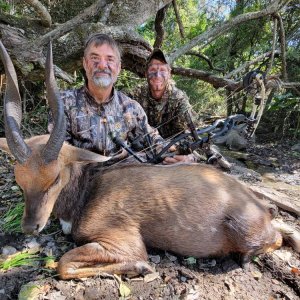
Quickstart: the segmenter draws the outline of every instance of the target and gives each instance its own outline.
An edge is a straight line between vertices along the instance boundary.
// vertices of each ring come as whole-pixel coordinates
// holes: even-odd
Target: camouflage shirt
[[[114,137],[121,138],[127,145],[136,138],[144,138],[149,132],[150,142],[153,144],[162,144],[163,140],[155,129],[148,124],[147,117],[140,104],[115,89],[113,91],[113,96],[106,103],[100,104],[96,103],[85,86],[78,89],[72,89],[61,92],[61,97],[64,103],[67,127],[66,140],[70,143],[75,146],[93,151],[103,155],[113,155],[118,153],[120,146],[116,145],[113,140]],[[52,126],[51,115],[48,130],[51,132]]]
[[[196,113],[192,109],[187,95],[175,86],[174,82],[170,80],[161,100],[157,101],[151,95],[147,84],[135,90],[129,95],[134,99],[140,103],[147,115],[149,124],[157,129],[162,137],[165,138],[171,137],[188,129],[186,117],[186,113],[188,112],[194,122],[196,121]],[[196,128],[197,124],[195,124]]]

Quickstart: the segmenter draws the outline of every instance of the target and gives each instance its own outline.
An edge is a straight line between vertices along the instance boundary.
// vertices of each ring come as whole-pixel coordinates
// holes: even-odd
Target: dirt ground
[[[158,272],[144,278],[122,278],[110,276],[99,276],[87,279],[64,281],[58,279],[55,270],[45,266],[44,260],[31,266],[17,267],[0,273],[0,300],[13,299],[24,299],[49,299],[53,300],[74,299],[78,300],[85,299],[184,299],[188,300],[205,299],[300,299],[300,256],[289,247],[285,246],[271,254],[254,257],[248,268],[241,268],[238,257],[233,257],[198,259],[183,257],[149,248],[149,260]],[[287,142],[279,144],[258,144],[248,149],[246,153],[237,156],[231,160],[234,164],[233,175],[244,181],[249,185],[255,185],[264,182],[273,188],[290,197],[291,201],[299,202],[300,170],[300,152],[291,150],[292,143]],[[26,248],[38,249],[41,257],[52,254],[57,261],[62,254],[74,246],[70,237],[64,236],[58,226],[58,221],[52,220],[47,231],[36,237],[25,236],[21,233],[8,235],[0,231],[0,253],[4,254],[8,251],[20,251]],[[13,161],[5,153],[0,153],[0,216],[10,207],[22,200],[21,193],[13,179]],[[277,215],[300,231],[300,218],[296,215],[280,209]],[[35,292],[33,297],[26,296],[26,291]]]

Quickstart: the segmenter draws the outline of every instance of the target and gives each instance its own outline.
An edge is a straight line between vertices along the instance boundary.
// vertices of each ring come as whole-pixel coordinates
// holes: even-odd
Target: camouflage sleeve
[[[193,109],[189,101],[189,99],[185,92],[179,90],[176,96],[177,100],[178,110],[178,124],[179,128],[187,128],[187,114],[190,116],[196,128],[199,127],[200,123],[197,116],[196,112]]]
[[[139,135],[147,137],[148,136],[150,140],[151,145],[154,146],[161,146],[165,142],[163,138],[159,135],[158,130],[150,126],[145,112],[139,103],[136,104],[137,112],[137,122],[138,122],[136,130],[136,134]]]
[[[130,98],[136,101],[140,104],[141,104],[141,100],[142,98],[141,96],[143,87],[141,86],[136,86],[135,88],[129,91],[126,91],[125,89],[124,93]]]

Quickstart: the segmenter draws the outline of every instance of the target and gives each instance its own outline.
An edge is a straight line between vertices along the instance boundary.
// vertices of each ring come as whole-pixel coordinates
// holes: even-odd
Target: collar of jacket
[[[106,105],[112,101],[116,98],[116,92],[117,92],[115,88],[113,86],[112,90],[112,94],[110,98],[106,101],[100,104],[97,102],[96,102],[94,98],[90,93],[87,86],[86,85],[82,88],[84,88],[84,93],[86,97],[88,104],[92,107],[97,110],[101,107],[105,105]]]

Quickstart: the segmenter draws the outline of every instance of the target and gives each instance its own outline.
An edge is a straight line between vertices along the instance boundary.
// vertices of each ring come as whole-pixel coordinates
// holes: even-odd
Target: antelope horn
[[[64,114],[64,106],[60,96],[54,75],[53,65],[52,50],[52,45],[50,41],[49,43],[46,62],[46,77],[47,97],[50,108],[53,116],[54,126],[48,141],[43,150],[42,156],[45,162],[48,163],[52,161],[57,159],[60,150],[65,139],[66,126]]]
[[[20,130],[20,127],[22,116],[21,98],[19,92],[17,77],[13,64],[10,57],[1,41],[0,42],[0,53],[2,61],[4,65],[6,76],[6,89],[4,99],[4,113],[5,133],[8,146],[11,152],[20,164],[24,164],[31,153],[31,150],[25,142]]]

